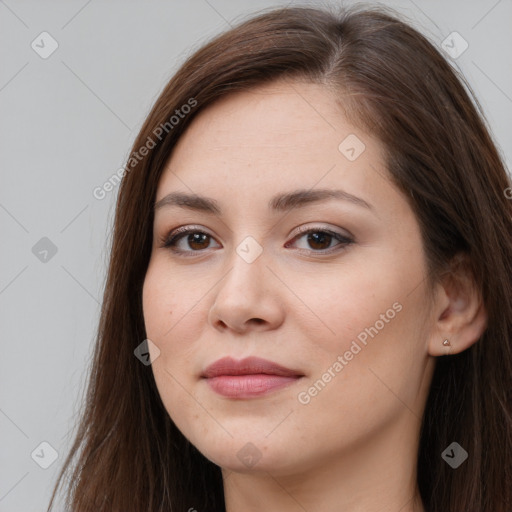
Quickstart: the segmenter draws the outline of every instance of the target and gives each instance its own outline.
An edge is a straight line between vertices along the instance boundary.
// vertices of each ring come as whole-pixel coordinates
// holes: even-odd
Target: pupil
[[[201,247],[201,238],[203,238],[202,242],[204,242],[208,235],[199,233],[196,233],[189,235],[189,243],[192,248],[194,243],[195,244],[199,244],[199,247],[194,247],[200,249],[205,247]]]
[[[320,245],[325,244],[326,239],[330,242],[331,235],[324,233],[318,234],[320,233],[310,233],[308,237],[308,242],[313,242],[313,244],[317,244],[319,243]],[[326,247],[324,247],[312,247],[318,249],[322,249]],[[328,242],[327,247],[329,244]]]

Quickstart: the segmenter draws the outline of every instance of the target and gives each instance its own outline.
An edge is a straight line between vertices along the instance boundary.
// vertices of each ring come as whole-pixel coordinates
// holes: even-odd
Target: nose
[[[261,331],[276,329],[284,322],[284,302],[280,288],[282,284],[268,267],[268,261],[265,256],[265,251],[255,260],[249,263],[234,250],[228,264],[230,268],[214,289],[213,294],[214,300],[209,312],[208,321],[216,329],[222,331],[230,330],[240,334],[250,330]]]

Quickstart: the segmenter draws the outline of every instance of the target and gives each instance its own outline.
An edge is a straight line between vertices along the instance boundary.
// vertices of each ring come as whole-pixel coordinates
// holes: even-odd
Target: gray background
[[[0,254],[0,314],[1,330],[0,391],[0,512],[46,511],[51,489],[70,444],[74,418],[80,408],[98,318],[107,262],[107,239],[113,219],[117,188],[101,201],[94,198],[91,192],[124,165],[139,128],[164,85],[187,56],[209,38],[260,8],[299,2],[213,0],[165,1],[0,1],[0,143],[1,155],[0,220],[2,244]],[[437,46],[455,30],[470,44],[467,50],[452,62],[464,72],[483,107],[497,143],[509,168],[511,153],[512,75],[511,60],[512,38],[512,0],[436,1],[405,0],[385,3],[409,17]],[[46,30],[60,45],[46,60],[30,47],[34,40],[48,50],[49,40],[41,43],[38,36]],[[47,447],[37,448],[45,440],[60,454],[47,470],[38,465],[50,461],[51,454]],[[39,241],[46,236],[58,252],[38,252],[48,248],[48,241]]]

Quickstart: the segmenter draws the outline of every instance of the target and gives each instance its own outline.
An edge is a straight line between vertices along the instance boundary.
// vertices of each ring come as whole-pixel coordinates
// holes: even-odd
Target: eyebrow
[[[309,204],[332,199],[347,201],[359,206],[363,207],[374,212],[374,207],[361,198],[339,189],[315,189],[313,190],[301,189],[289,193],[279,194],[273,197],[268,204],[269,209],[278,212],[286,212],[293,209],[303,207]],[[173,192],[168,194],[154,204],[154,212],[164,207],[177,206],[188,209],[221,216],[222,211],[217,201],[211,198],[195,194],[191,194],[179,192]]]

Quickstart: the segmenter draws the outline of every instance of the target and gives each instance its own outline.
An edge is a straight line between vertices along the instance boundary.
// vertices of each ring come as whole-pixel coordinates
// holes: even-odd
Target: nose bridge
[[[281,307],[275,293],[269,293],[272,286],[271,280],[275,278],[267,267],[268,261],[266,252],[258,241],[249,235],[243,239],[239,244],[233,247],[233,251],[226,260],[227,272],[216,288],[214,299],[210,313],[210,319],[216,326],[220,323],[238,331],[245,330],[247,321],[256,320],[259,326],[262,322],[267,326],[278,326],[282,315]]]
[[[240,286],[240,291],[246,291],[252,295],[257,294],[259,289],[264,287],[269,276],[264,275],[268,270],[266,268],[267,260],[266,255],[263,247],[254,237],[249,235],[242,239],[240,243],[234,247],[232,253],[228,259],[229,271],[225,280],[224,285],[238,289]]]

